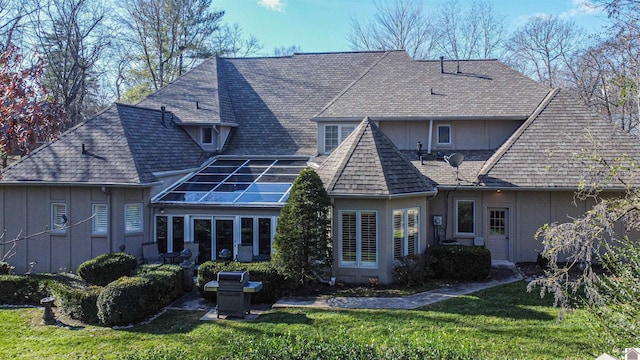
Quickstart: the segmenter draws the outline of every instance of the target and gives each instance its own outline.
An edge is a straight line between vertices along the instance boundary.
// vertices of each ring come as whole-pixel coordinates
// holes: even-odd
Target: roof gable
[[[389,196],[434,191],[434,183],[419,172],[405,156],[400,152],[386,135],[369,119],[365,118],[359,125],[327,159],[320,165],[318,172],[330,195],[354,195]]]

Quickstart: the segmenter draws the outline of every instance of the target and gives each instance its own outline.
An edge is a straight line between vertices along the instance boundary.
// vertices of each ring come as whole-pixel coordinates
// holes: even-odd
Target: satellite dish
[[[444,160],[451,166],[457,168],[461,165],[464,160],[464,156],[462,154],[458,153],[453,153],[453,154],[446,156],[444,156]]]

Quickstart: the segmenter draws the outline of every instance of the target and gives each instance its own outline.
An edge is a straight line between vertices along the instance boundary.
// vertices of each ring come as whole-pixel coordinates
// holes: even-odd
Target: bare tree
[[[0,0],[0,51],[6,51],[10,44],[15,44],[18,38],[24,33],[24,29],[28,24],[27,20],[30,15],[37,11],[40,7],[38,0],[26,0],[22,1],[8,0]]]
[[[440,32],[438,38],[437,47],[443,55],[449,58],[459,59],[482,58],[497,57],[498,51],[502,48],[506,35],[505,17],[494,12],[492,4],[489,0],[474,0],[464,12],[457,0],[451,0],[440,6],[437,16],[437,28]]]
[[[390,3],[377,3],[373,19],[365,24],[361,24],[356,18],[351,19],[351,29],[347,39],[354,50],[390,50],[399,49],[406,50],[412,58],[420,59],[432,57],[435,44],[436,43],[434,21],[424,13],[422,2],[415,0],[395,0]]]
[[[253,35],[249,35],[248,37],[244,37],[243,31],[238,23],[234,23],[233,25],[224,25],[213,35],[213,43],[210,49],[211,55],[215,54],[227,57],[245,57],[258,54],[262,49],[262,45],[258,39]]]
[[[220,20],[224,12],[211,10],[211,0],[126,0],[125,13],[121,20],[129,32],[129,36],[134,49],[139,66],[133,65],[133,73],[139,76],[149,84],[149,90],[156,90],[167,84],[190,68],[205,55],[209,54],[206,47],[206,42],[218,29]]]
[[[37,43],[36,47],[43,56],[45,61],[45,83],[58,102],[62,104],[71,125],[83,121],[85,117],[95,114],[101,107],[100,97],[97,93],[99,87],[98,80],[99,74],[96,65],[101,59],[105,49],[111,44],[105,24],[107,11],[98,1],[88,0],[50,0],[41,10],[35,14],[34,24]]]
[[[572,21],[568,21],[552,16],[533,17],[522,27],[518,29],[506,43],[507,61],[522,72],[551,87],[561,85],[561,74],[568,67],[570,59],[584,44],[585,39],[583,33]]]
[[[273,55],[277,57],[288,56],[293,55],[293,54],[302,52],[301,46],[297,45],[292,45],[288,47],[283,46],[275,48],[273,52]]]

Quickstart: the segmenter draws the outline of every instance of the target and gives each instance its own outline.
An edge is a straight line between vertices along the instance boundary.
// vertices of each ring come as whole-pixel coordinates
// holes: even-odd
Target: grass
[[[392,310],[337,310],[283,309],[268,313],[253,322],[218,321],[214,322],[199,321],[204,311],[168,311],[149,324],[121,330],[89,326],[79,329],[40,325],[42,310],[36,308],[0,309],[0,358],[29,359],[138,359],[151,358],[164,359],[183,358],[188,359],[232,357],[240,351],[245,354],[273,351],[265,348],[281,346],[280,350],[290,351],[289,357],[280,353],[278,358],[301,358],[290,355],[303,347],[316,347],[315,352],[332,351],[340,347],[365,350],[373,348],[404,352],[408,349],[431,349],[435,358],[445,358],[461,349],[477,358],[577,359],[594,358],[609,350],[604,339],[593,335],[588,326],[589,316],[586,311],[578,310],[569,315],[563,323],[557,323],[557,312],[550,304],[550,299],[540,299],[536,293],[526,293],[524,282],[517,282],[410,311]],[[316,358],[331,358],[327,355]]]

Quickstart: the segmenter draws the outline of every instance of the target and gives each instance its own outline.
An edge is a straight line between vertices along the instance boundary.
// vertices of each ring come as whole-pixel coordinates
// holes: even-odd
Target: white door
[[[509,237],[508,208],[488,208],[488,228],[487,247],[490,251],[492,260],[509,260]]]

